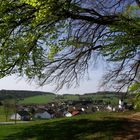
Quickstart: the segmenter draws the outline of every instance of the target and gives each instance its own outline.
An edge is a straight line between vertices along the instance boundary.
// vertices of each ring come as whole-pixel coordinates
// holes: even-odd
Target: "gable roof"
[[[30,115],[29,112],[25,111],[18,111],[17,113],[21,116],[29,116]]]
[[[73,116],[77,115],[81,112],[77,111],[73,111],[72,113],[72,117]]]

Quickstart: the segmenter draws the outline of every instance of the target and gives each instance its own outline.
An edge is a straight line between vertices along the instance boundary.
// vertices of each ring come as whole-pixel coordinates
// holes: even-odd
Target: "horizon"
[[[55,90],[55,85],[50,84],[50,85],[39,86],[33,81],[32,83],[27,82],[27,79],[23,78],[17,77],[15,75],[2,78],[1,80],[0,78],[0,90],[14,90],[31,91],[49,92],[54,93],[59,95],[68,94],[72,94],[72,95],[76,94],[80,95],[93,93],[105,91],[116,91],[112,88],[113,89],[103,88],[99,87],[100,84],[102,79],[103,73],[103,69],[100,68],[93,71],[90,71],[89,78],[91,79],[85,79],[80,81],[79,86],[75,87],[68,88],[64,87],[58,91]],[[126,89],[125,89],[121,92],[126,92]]]
[[[53,84],[50,84],[42,86],[38,86],[35,82],[36,81],[28,82],[28,80],[24,77],[19,77],[15,75],[8,76],[0,79],[0,90],[4,89],[7,90],[23,90],[36,91],[51,92],[57,94],[77,94],[81,95],[87,93],[94,93],[102,91],[114,91],[114,89],[102,87],[100,87],[102,80],[103,75],[106,73],[107,67],[109,67],[109,64],[101,60],[99,60],[101,61],[97,64],[93,66],[90,66],[88,73],[86,73],[84,78],[79,81],[79,86],[74,86],[70,88],[68,88],[65,86],[61,89],[58,91],[55,90],[55,87],[56,85],[52,83]]]
[[[12,89],[0,89],[0,91],[21,91],[34,92],[39,92],[48,93],[57,94],[54,92],[43,91],[37,90],[25,90],[27,89],[23,90],[17,89],[16,90]],[[109,90],[111,91],[107,90],[104,90],[100,91],[93,92],[83,93],[86,94],[93,94],[96,93],[94,94],[98,93],[109,92],[116,92],[117,94],[117,91],[115,91]],[[78,94],[72,94],[74,95],[80,95]],[[69,94],[70,93],[63,93],[65,94]],[[71,95],[71,94],[70,94],[70,95]]]
[[[93,93],[98,91],[102,91],[99,88],[100,81],[102,77],[103,73],[103,70],[101,69],[96,70],[92,71],[90,71],[89,78],[87,79],[81,80],[79,86],[75,87],[68,88],[64,87],[61,90],[57,91],[59,92],[55,91],[55,85],[51,84],[49,85],[45,85],[41,87],[40,87],[33,81],[32,83],[26,82],[28,81],[24,78],[16,77],[15,75],[11,76],[3,77],[5,78],[0,79],[0,90],[4,89],[5,90],[23,90],[36,91],[51,92],[57,94],[76,94]]]

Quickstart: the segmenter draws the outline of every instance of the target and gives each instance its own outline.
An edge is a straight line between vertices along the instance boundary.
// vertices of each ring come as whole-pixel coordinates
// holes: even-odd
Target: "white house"
[[[52,118],[52,115],[50,114],[46,111],[42,112],[35,113],[34,118],[43,119],[48,119]]]
[[[107,110],[112,111],[112,108],[109,104],[106,108]]]
[[[10,118],[12,120],[21,120],[21,115],[17,114],[19,113],[15,113],[11,115]]]
[[[81,111],[83,111],[84,113],[85,110],[82,106]]]
[[[13,120],[21,120],[26,121],[30,120],[30,114],[26,111],[18,111],[18,112],[11,115],[10,119]]]
[[[67,114],[66,112],[64,116],[67,117],[72,117],[72,114],[69,112],[67,112]]]

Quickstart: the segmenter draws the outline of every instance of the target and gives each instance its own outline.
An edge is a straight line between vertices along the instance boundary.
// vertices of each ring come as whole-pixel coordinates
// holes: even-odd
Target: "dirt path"
[[[123,126],[123,130],[120,131],[122,132],[118,132],[116,138],[115,136],[114,140],[140,140],[140,112],[130,115],[124,117],[123,115],[123,119],[126,119],[128,121],[127,125]]]

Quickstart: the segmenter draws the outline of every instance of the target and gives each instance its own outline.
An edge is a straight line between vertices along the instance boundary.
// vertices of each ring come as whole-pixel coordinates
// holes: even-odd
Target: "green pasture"
[[[45,104],[51,102],[55,99],[55,95],[38,95],[40,96],[35,96],[26,98],[20,101],[19,100],[19,104]]]
[[[79,100],[79,96],[77,95],[64,95],[63,98],[63,100]]]

